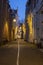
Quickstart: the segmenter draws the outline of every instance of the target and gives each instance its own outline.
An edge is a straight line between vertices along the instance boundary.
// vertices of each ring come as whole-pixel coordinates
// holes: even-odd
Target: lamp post
[[[16,19],[13,19],[13,41],[15,38],[15,31],[16,23]]]

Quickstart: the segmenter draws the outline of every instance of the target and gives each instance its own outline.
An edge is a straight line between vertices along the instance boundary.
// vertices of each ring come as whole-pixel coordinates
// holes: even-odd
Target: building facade
[[[32,12],[35,5],[33,4],[37,3],[35,1],[37,0],[33,1],[35,0],[28,0],[26,4],[26,13],[25,20],[26,32],[26,37],[25,37],[27,41],[32,42],[33,42],[33,26],[32,19],[33,17]]]
[[[9,17],[10,23],[9,27],[10,25],[10,39],[13,40],[16,38],[17,28],[17,19],[18,21],[17,16],[17,9],[15,10],[10,9],[10,17],[9,15],[10,19]]]
[[[17,20],[17,10],[12,10],[9,3],[9,0],[0,0],[0,41],[6,40],[11,41],[9,40],[14,40],[15,33],[15,29]],[[16,21],[15,23],[13,20],[14,18]]]
[[[33,18],[34,30],[34,39],[37,40],[35,41],[39,43],[41,40],[42,38],[43,40],[43,27],[42,29],[43,25],[42,23],[43,21],[43,1],[41,0],[39,0],[36,4],[36,5],[33,11]]]
[[[8,35],[9,37],[8,32],[8,28],[9,16],[9,11],[8,13],[9,5],[9,1],[7,0],[1,0],[0,3],[0,40],[3,40],[4,38],[9,39],[9,38]]]
[[[42,28],[43,27],[43,24],[42,23],[43,23],[43,1],[42,0],[28,0],[26,5],[26,16],[25,16],[26,18],[25,18],[26,20],[25,21],[26,26],[28,25],[28,27],[25,28],[28,29],[27,31],[30,31],[28,33],[29,38],[28,39],[31,42],[35,41],[35,42],[38,42],[38,44],[40,39],[43,39],[43,28]],[[27,34],[27,32],[26,33]],[[27,24],[26,23],[27,23]],[[28,28],[29,28],[29,29]],[[27,39],[27,38],[26,38]],[[37,41],[36,41],[37,40]]]

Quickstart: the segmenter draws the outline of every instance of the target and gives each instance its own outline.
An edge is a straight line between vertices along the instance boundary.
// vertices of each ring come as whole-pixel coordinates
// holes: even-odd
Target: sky
[[[17,9],[18,7],[18,15],[20,20],[26,19],[25,18],[25,10],[26,6],[25,8],[26,4],[26,1],[28,0],[8,0],[10,1],[10,5],[12,9]]]

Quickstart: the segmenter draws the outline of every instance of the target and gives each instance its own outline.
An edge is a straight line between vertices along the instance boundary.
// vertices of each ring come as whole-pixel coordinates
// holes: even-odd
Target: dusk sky
[[[25,17],[25,9],[26,1],[28,0],[9,0],[10,2],[11,8],[13,9],[17,9],[18,7],[18,15],[20,20],[23,20]]]

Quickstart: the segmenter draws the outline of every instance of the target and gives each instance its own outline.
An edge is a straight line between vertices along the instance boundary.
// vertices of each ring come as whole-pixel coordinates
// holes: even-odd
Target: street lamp
[[[16,26],[16,19],[14,17],[13,22],[13,28],[17,27]]]
[[[15,33],[16,23],[16,19],[14,17],[13,22],[13,41],[15,38]]]
[[[16,22],[16,19],[13,19],[13,22]]]

